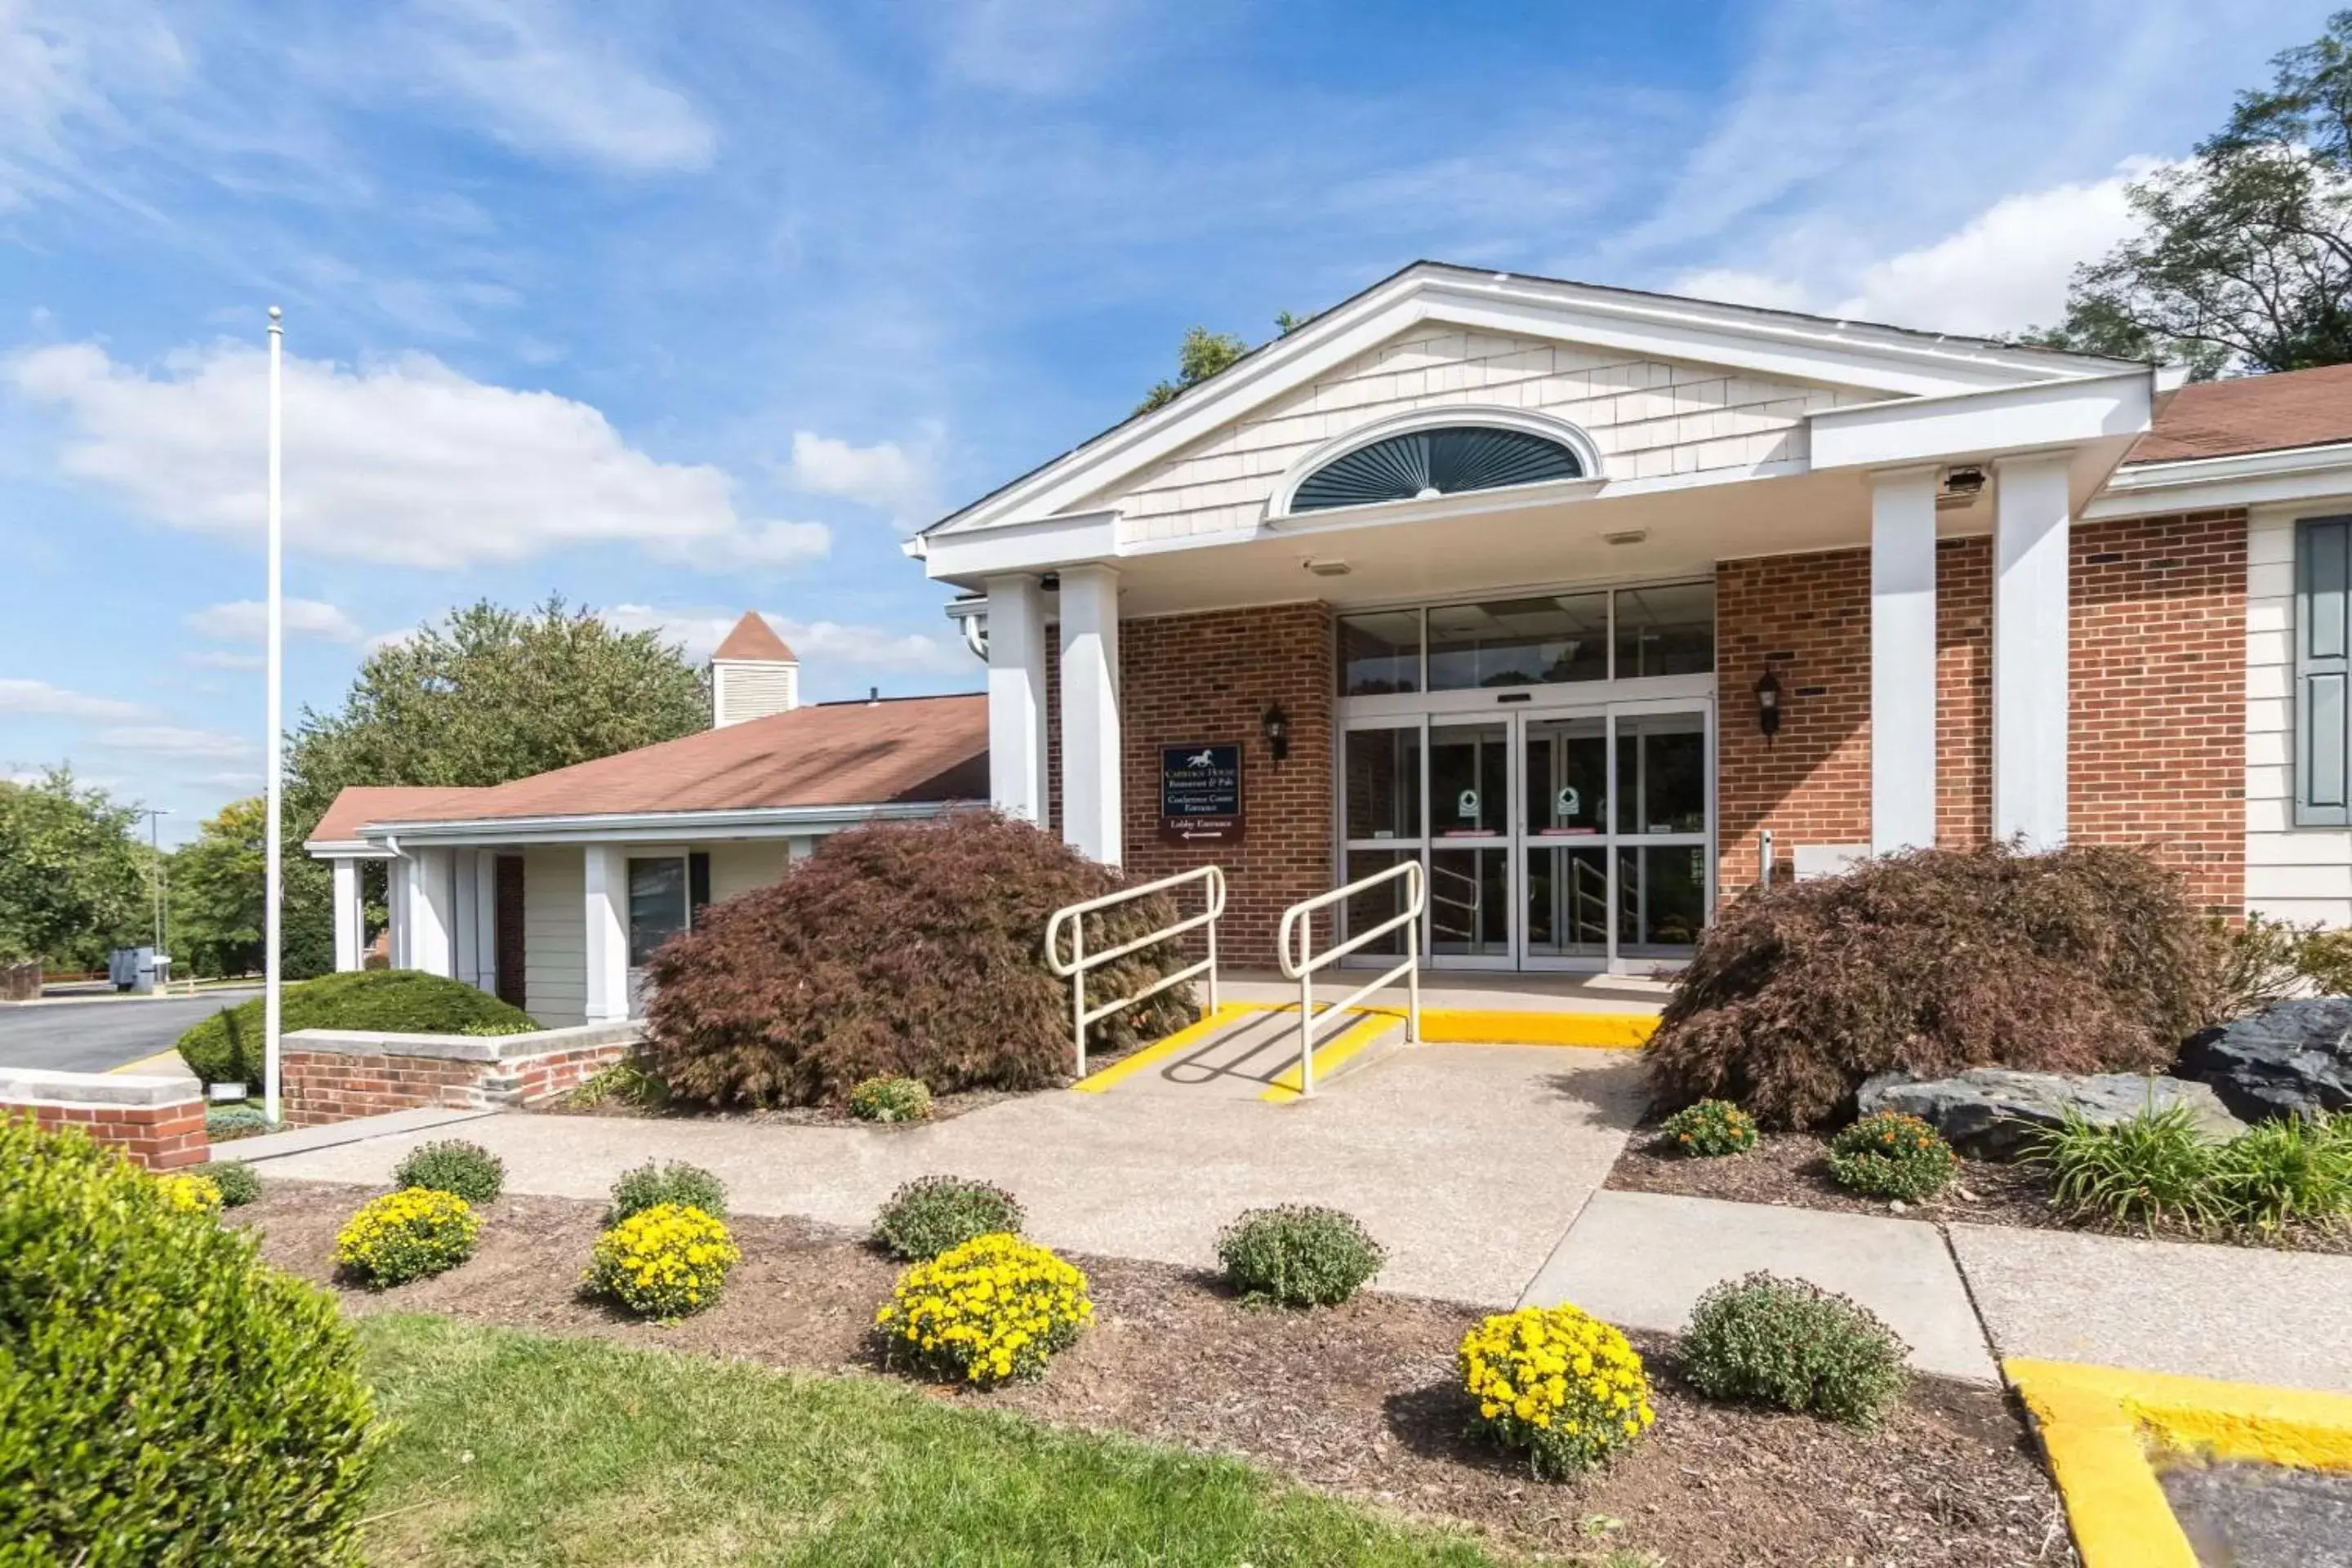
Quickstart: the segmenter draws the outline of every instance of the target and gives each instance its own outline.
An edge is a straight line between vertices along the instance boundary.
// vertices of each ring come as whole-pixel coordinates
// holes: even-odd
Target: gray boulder
[[[1877,1075],[1862,1085],[1857,1100],[1864,1115],[1887,1110],[1915,1115],[1933,1125],[1958,1152],[1972,1158],[2004,1161],[2016,1158],[2038,1131],[2062,1126],[2070,1109],[2094,1123],[2105,1125],[2126,1121],[2152,1106],[2159,1111],[2175,1104],[2187,1104],[2196,1123],[2210,1136],[2224,1139],[2243,1129],[2209,1086],[2175,1078],[2121,1074],[2074,1076],[1986,1068],[1944,1079],[1922,1080],[1898,1071]]]
[[[2249,1121],[2288,1116],[2313,1116],[2352,1109],[2352,997],[2327,996],[2289,1000],[2190,1037],[2174,1071],[2210,1085],[2230,1110]]]

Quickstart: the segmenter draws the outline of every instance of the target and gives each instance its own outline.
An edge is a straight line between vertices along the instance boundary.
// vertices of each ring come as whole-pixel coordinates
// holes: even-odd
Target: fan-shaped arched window
[[[1586,476],[1579,454],[1563,441],[1527,431],[1485,426],[1456,426],[1402,432],[1345,453],[1300,481],[1288,507],[1292,513],[1402,500],[1422,499]]]

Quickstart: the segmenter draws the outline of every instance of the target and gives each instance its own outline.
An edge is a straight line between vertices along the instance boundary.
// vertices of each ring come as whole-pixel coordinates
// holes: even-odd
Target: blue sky
[[[769,0],[420,0],[380,5],[0,0],[0,774],[55,763],[170,812],[167,838],[259,783],[264,309],[287,309],[291,704],[333,705],[369,645],[479,595],[522,605],[554,592],[680,637],[699,656],[743,607],[768,612],[799,649],[812,696],[974,689],[979,675],[900,543],[908,530],[1115,422],[1162,374],[1190,323],[1265,337],[1276,310],[1317,310],[1419,256],[1972,331],[2053,319],[2070,268],[2123,233],[2122,179],[2190,149],[2277,51],[2316,35],[2328,5],[2283,3],[1517,5],[962,0],[846,6]]]

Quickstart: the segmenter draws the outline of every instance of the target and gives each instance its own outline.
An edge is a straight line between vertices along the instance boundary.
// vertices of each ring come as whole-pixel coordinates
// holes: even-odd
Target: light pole
[[[163,864],[160,857],[159,821],[160,816],[171,814],[167,808],[140,808],[140,813],[149,819],[151,830],[151,879],[153,893],[154,942],[158,957],[167,954],[163,879]]]

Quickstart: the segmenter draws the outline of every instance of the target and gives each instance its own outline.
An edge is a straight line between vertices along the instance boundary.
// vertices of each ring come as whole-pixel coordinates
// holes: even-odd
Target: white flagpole
[[[282,507],[281,497],[282,403],[281,374],[282,313],[278,306],[269,308],[268,351],[267,609],[266,870],[264,1112],[267,1122],[274,1126],[280,1119],[281,949],[282,868],[281,863]]]

